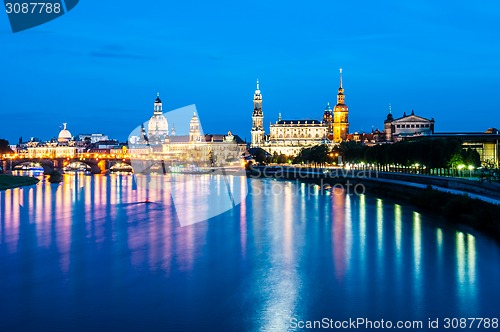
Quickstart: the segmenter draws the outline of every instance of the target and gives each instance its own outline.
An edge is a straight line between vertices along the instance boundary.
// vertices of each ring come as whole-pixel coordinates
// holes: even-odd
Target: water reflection
[[[180,211],[188,215],[193,207],[190,202],[174,205],[169,184],[163,176],[137,177],[136,185],[132,176],[86,176],[70,175],[60,184],[41,183],[31,187],[0,192],[0,290],[5,300],[0,301],[1,324],[22,324],[28,330],[37,324],[52,327],[62,323],[67,330],[90,330],[99,319],[108,319],[121,330],[167,326],[173,330],[201,329],[209,323],[217,330],[287,330],[291,316],[306,319],[329,316],[386,318],[423,319],[435,316],[437,309],[460,318],[480,313],[487,307],[499,307],[500,290],[496,287],[500,273],[498,245],[484,238],[457,231],[450,227],[436,228],[433,217],[387,200],[368,195],[350,196],[337,187],[326,196],[315,186],[303,183],[267,180],[250,180],[247,190],[234,179],[227,181],[241,201],[240,205],[203,223],[180,228],[176,215]],[[191,192],[205,190],[202,182],[182,183]],[[86,317],[92,317],[97,308],[103,315],[80,325],[72,323]],[[214,190],[223,190],[227,184],[220,180]],[[62,316],[68,317],[66,324],[57,319]],[[56,308],[46,307],[49,300]],[[148,326],[133,325],[137,321]],[[193,319],[193,311],[200,320]],[[147,197],[152,203],[144,204]]]
[[[458,231],[456,233],[456,268],[458,278],[457,278],[456,283],[458,300],[461,305],[473,308],[477,308],[477,303],[476,264],[476,247],[475,236]]]
[[[422,226],[421,215],[417,212],[413,212],[413,256],[414,260],[413,264],[414,278],[414,297],[416,304],[417,309],[419,312],[423,309],[423,305],[422,298],[425,291],[423,286],[422,265]]]

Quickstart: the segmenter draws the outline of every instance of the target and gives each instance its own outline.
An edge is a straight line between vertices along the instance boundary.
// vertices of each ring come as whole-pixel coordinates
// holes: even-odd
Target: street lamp
[[[465,167],[465,165],[461,164],[457,166],[457,168],[459,171],[459,177],[461,172]]]
[[[474,168],[474,166],[470,165],[468,166],[470,178],[472,178],[472,171]]]

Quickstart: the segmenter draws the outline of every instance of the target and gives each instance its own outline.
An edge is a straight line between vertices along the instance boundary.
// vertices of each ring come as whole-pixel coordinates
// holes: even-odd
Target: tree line
[[[479,154],[476,150],[469,148],[464,148],[461,140],[450,138],[430,138],[413,141],[403,141],[390,144],[384,144],[371,146],[367,146],[353,141],[341,143],[340,148],[342,154],[345,162],[356,163],[363,162],[384,165],[388,165],[392,164],[396,165],[409,166],[417,164],[424,165],[429,168],[445,168],[450,167],[455,168],[459,165],[471,165],[475,167],[480,167],[480,158]]]
[[[429,168],[446,168],[450,167],[455,168],[459,165],[464,165],[478,167],[480,166],[480,157],[477,151],[473,149],[463,147],[461,140],[450,138],[430,138],[412,141],[403,141],[390,144],[384,144],[369,146],[353,141],[343,142],[337,147],[332,150],[325,144],[315,146],[302,149],[299,154],[295,157],[274,153],[273,156],[261,149],[257,149],[257,153],[254,154],[255,160],[260,163],[283,163],[306,164],[323,164],[336,162],[338,154],[342,156],[344,163],[366,163],[382,165],[393,165],[409,166],[417,164],[424,165]]]

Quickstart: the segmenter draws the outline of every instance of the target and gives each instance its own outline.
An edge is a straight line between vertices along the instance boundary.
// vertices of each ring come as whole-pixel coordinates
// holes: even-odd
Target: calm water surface
[[[133,176],[113,175],[109,176],[66,176],[62,184],[40,183],[33,187],[3,191],[0,195],[0,331],[287,331],[290,326],[290,319],[315,320],[325,317],[344,319],[361,317],[390,320],[424,320],[439,317],[500,317],[500,246],[489,238],[460,231],[448,226],[439,226],[436,216],[415,212],[414,208],[368,195],[350,196],[340,191],[326,194],[305,184],[256,179],[247,181],[248,195],[239,206],[205,222],[181,228],[175,215],[185,207],[173,204],[168,185],[161,177],[153,178],[157,190],[147,190],[142,186],[134,186]],[[155,203],[144,204],[146,196]]]

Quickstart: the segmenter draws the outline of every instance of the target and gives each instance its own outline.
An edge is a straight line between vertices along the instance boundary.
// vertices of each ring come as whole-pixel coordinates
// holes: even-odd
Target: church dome
[[[68,124],[64,123],[63,124],[63,128],[60,132],[58,136],[58,142],[63,143],[67,143],[72,137],[72,136],[68,129],[67,131],[66,125]]]
[[[153,135],[168,135],[168,122],[166,118],[163,114],[157,115],[159,114],[154,114],[150,119],[148,123],[148,132],[150,136]]]
[[[386,120],[383,122],[392,122],[394,121],[394,117],[393,117],[392,113],[389,113],[387,116]]]
[[[334,112],[348,112],[348,107],[344,104],[337,104],[339,105],[335,105],[334,110]]]
[[[154,112],[150,119],[148,123],[148,139],[150,143],[159,143],[165,139],[168,135],[168,122],[162,111],[162,102],[160,98],[158,92],[154,105]]]

